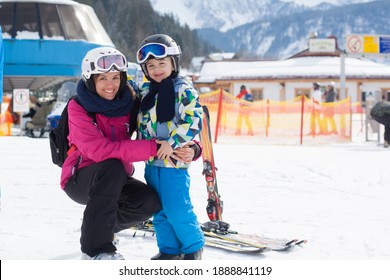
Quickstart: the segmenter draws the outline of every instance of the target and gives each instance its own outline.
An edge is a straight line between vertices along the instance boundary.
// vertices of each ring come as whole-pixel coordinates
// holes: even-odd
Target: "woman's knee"
[[[127,179],[127,175],[124,167],[121,161],[114,159],[109,159],[104,161],[97,164],[95,173],[92,178],[94,189],[93,187],[93,191],[102,194],[108,194],[110,195],[115,194],[119,195],[121,193],[122,189],[125,184]]]
[[[111,181],[112,180],[117,180],[121,182],[123,186],[126,182],[128,176],[124,167],[121,161],[116,159],[108,159],[104,161],[99,163],[99,169],[98,167],[99,177],[109,177]]]
[[[150,216],[161,209],[160,200],[155,190],[144,183],[134,178],[129,177],[127,182],[122,191],[119,201],[124,207],[130,207],[131,211],[139,212],[143,215]]]
[[[157,212],[161,210],[162,208],[159,197],[158,196],[156,191],[150,187],[149,188],[149,193],[147,196],[146,203],[147,201],[146,205],[145,209],[146,209],[148,215],[152,215]]]
[[[104,161],[103,161],[97,164],[100,165],[101,170],[102,168],[105,172],[110,173],[112,173],[110,172],[120,175],[127,176],[126,171],[121,161],[117,159],[108,159]]]

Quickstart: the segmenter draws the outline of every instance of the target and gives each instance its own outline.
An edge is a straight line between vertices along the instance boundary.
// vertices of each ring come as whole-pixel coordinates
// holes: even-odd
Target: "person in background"
[[[242,119],[244,119],[248,129],[248,135],[254,135],[252,125],[250,121],[250,107],[251,103],[249,102],[253,102],[253,97],[251,93],[247,90],[245,85],[242,85],[239,94],[235,97],[245,100],[245,102],[240,102],[240,109],[238,114],[236,130],[236,135],[241,135]]]
[[[134,170],[133,162],[143,161],[158,155],[162,151],[158,147],[165,142],[153,139],[143,140],[131,140],[130,123],[137,118],[138,110],[132,110],[138,103],[135,85],[131,86],[127,81],[127,61],[124,55],[116,49],[108,47],[101,47],[90,50],[82,61],[82,78],[77,85],[77,93],[78,101],[72,100],[68,103],[69,142],[71,146],[61,171],[61,187],[70,198],[79,204],[86,205],[82,221],[80,242],[83,260],[121,260],[125,258],[118,252],[113,240],[114,234],[120,231],[147,219],[162,208],[155,191],[142,182],[132,177]],[[195,151],[188,149],[192,157]],[[91,111],[95,114],[95,119],[90,115]]]
[[[384,125],[384,147],[388,149],[390,142],[390,102],[386,100],[382,100],[380,101],[375,103],[375,105],[367,106],[371,104],[366,104],[366,109],[369,110],[369,115],[366,116],[369,118],[371,118],[380,124]],[[371,99],[374,100],[374,98]]]
[[[325,95],[325,99],[324,118],[323,123],[324,121],[324,130],[326,134],[338,134],[334,117],[334,109],[333,104],[329,104],[335,102],[336,98],[336,94],[334,89],[335,85],[336,84],[332,81],[327,85],[327,89],[324,94]],[[330,124],[331,131],[329,131],[328,123],[329,124]]]
[[[36,95],[30,95],[29,100],[30,98],[29,107],[29,112],[25,114],[23,114],[22,118],[33,118],[38,109],[41,107],[41,104],[38,99]]]
[[[310,135],[321,134],[323,133],[323,127],[321,119],[321,112],[322,94],[319,83],[315,82],[313,84],[312,102],[311,123],[311,128]],[[318,127],[318,132],[316,129],[316,124]]]
[[[174,150],[185,145],[201,132],[203,109],[198,101],[198,93],[187,79],[179,75],[179,61],[181,53],[180,47],[170,36],[163,34],[156,34],[148,37],[143,40],[137,53],[137,61],[141,66],[145,76],[149,82],[145,82],[141,88],[141,106],[139,118],[139,129],[142,139],[148,140],[157,139],[164,140],[156,156],[152,156],[146,161],[145,174],[146,182],[155,189],[159,196],[163,209],[153,215],[153,224],[156,232],[157,242],[159,253],[150,259],[155,260],[201,260],[203,248],[205,242],[203,233],[194,211],[189,192],[190,184],[190,177],[188,171],[189,163],[172,162],[170,158]]]
[[[25,122],[25,136],[31,137],[34,138],[36,137],[34,133],[35,130],[40,130],[40,134],[39,137],[42,137],[44,133],[44,130],[48,122],[47,117],[52,110],[54,106],[55,102],[55,100],[48,100],[50,101],[40,102],[36,101],[36,111],[30,109],[30,114],[23,115],[23,117],[27,117],[32,114],[31,120]],[[36,98],[34,99],[32,100],[36,100]]]

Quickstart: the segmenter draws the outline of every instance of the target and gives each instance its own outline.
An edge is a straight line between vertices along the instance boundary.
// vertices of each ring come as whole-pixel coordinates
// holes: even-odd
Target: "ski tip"
[[[297,246],[305,244],[309,241],[305,240],[302,240],[298,241],[294,244],[297,245],[299,245]]]
[[[285,246],[296,245],[296,244],[298,241],[298,239],[294,239],[290,241],[285,244]]]

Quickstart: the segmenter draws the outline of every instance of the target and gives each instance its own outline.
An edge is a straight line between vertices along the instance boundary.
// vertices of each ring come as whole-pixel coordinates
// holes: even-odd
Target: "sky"
[[[345,144],[331,144],[318,146],[274,145],[241,145],[229,143],[218,143],[214,145],[219,191],[224,203],[223,220],[231,224],[231,229],[253,236],[291,239],[296,238],[308,239],[307,244],[288,253],[271,252],[259,255],[242,255],[205,247],[203,261],[191,267],[207,267],[213,265],[258,266],[268,264],[274,268],[274,279],[290,279],[293,272],[301,279],[331,279],[335,268],[339,269],[337,279],[352,279],[368,273],[371,279],[389,279],[388,265],[390,258],[390,196],[388,162],[390,151],[374,141],[364,142],[365,132],[355,128],[353,142]],[[134,231],[127,230],[119,234],[118,250],[128,260],[120,264],[86,264],[80,261],[81,253],[79,248],[80,226],[84,207],[70,200],[59,186],[60,168],[51,163],[48,138],[34,139],[22,136],[14,129],[14,136],[0,138],[0,182],[1,196],[0,225],[0,258],[2,262],[2,274],[10,276],[2,279],[34,279],[35,275],[41,279],[68,279],[72,277],[82,278],[76,267],[96,279],[126,279],[118,276],[117,272],[121,267],[138,265],[143,267],[154,266],[148,259],[158,252],[155,238],[151,236],[133,236]],[[191,197],[200,223],[208,220],[205,209],[207,201],[205,182],[201,174],[202,162],[197,160],[191,167]],[[136,163],[136,178],[143,180],[143,163]],[[197,279],[230,279],[225,277],[209,277],[197,277]],[[173,279],[169,278],[136,278],[141,279]],[[189,265],[175,262],[180,267]],[[51,274],[49,267],[57,271]]]

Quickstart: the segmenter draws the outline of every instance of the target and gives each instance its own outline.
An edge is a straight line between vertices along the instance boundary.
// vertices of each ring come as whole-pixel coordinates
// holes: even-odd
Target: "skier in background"
[[[320,87],[320,85],[316,82],[313,83],[313,84],[312,103],[313,105],[311,115],[311,128],[310,135],[321,134],[323,133],[323,127],[321,117],[321,113],[322,93]],[[318,133],[316,130],[316,124],[318,127]]]
[[[142,98],[139,119],[139,129],[142,139],[156,139],[165,140],[157,154],[158,158],[153,156],[146,161],[145,174],[146,182],[155,189],[159,196],[163,209],[153,215],[153,224],[155,228],[159,253],[150,259],[154,260],[201,260],[203,248],[205,242],[203,233],[194,211],[189,192],[190,184],[190,177],[188,173],[189,164],[177,163],[173,166],[169,161],[173,151],[194,139],[200,132],[202,124],[202,108],[198,101],[198,94],[190,82],[179,74],[179,61],[182,50],[170,36],[163,34],[156,34],[148,37],[143,40],[137,53],[137,60],[149,82],[144,83],[141,89]]]
[[[334,104],[328,104],[330,103],[334,103],[336,99],[336,94],[334,88],[335,84],[332,80],[327,86],[327,91],[323,94],[325,95],[325,99],[324,118],[323,122],[324,124],[324,128],[325,134],[338,134],[334,117]],[[331,129],[330,133],[328,129],[328,124],[330,124]]]
[[[236,130],[236,135],[241,135],[242,119],[244,119],[248,129],[248,135],[254,135],[251,122],[250,121],[250,102],[253,102],[253,97],[251,93],[246,89],[245,85],[242,85],[239,93],[236,97],[240,99],[242,99],[246,101],[247,102],[240,103],[240,109],[238,114]]]

